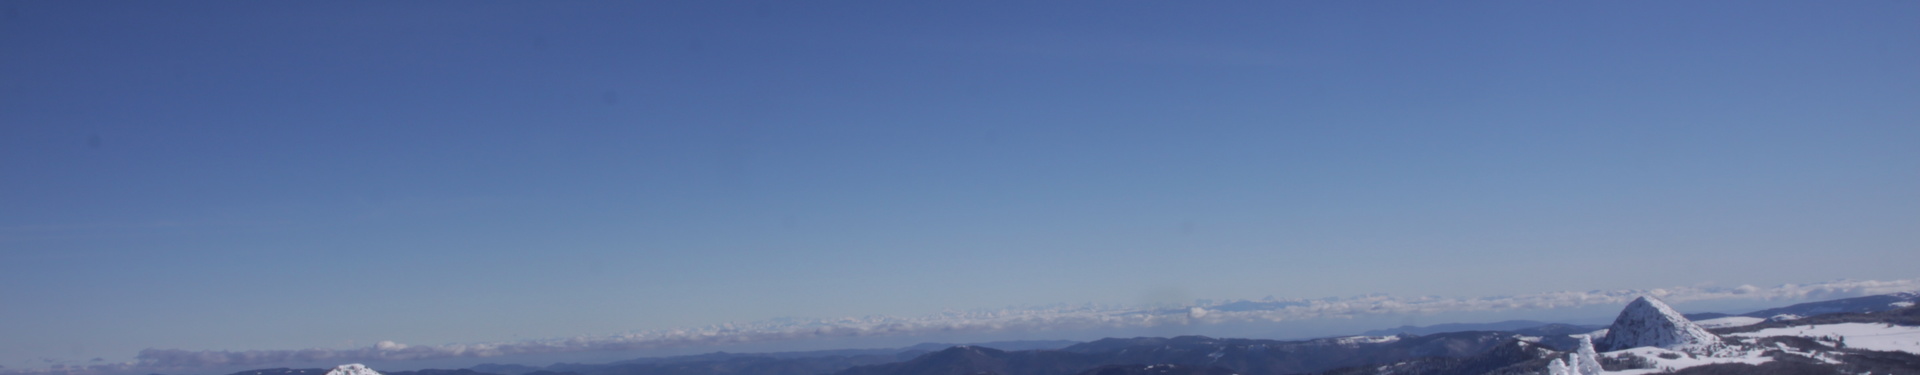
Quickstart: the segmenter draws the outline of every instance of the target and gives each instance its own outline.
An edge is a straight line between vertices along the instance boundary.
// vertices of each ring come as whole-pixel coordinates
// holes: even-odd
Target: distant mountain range
[[[1337,368],[1431,356],[1461,357],[1479,353],[1512,338],[1514,334],[1491,332],[1459,332],[1422,336],[1354,337],[1293,341],[1197,337],[1104,339],[1052,351],[1026,351],[1010,352],[978,347],[956,347],[922,356],[906,362],[851,368],[837,375],[970,374],[989,373],[1011,375],[1071,374],[1091,368],[1110,365],[1168,364],[1196,367],[1216,366],[1252,374],[1281,374],[1318,372]]]
[[[1528,320],[1510,320],[1501,322],[1485,323],[1454,323],[1425,326],[1404,326],[1388,329],[1374,330],[1363,332],[1362,335],[1369,336],[1389,336],[1405,334],[1418,335],[1425,335],[1437,333],[1469,331],[1512,331],[1547,326],[1556,323],[1551,323]],[[1591,326],[1587,331],[1603,328],[1602,326]]]
[[[564,363],[541,367],[507,364],[484,364],[468,368],[481,373],[504,375],[612,375],[661,374],[753,375],[820,374],[833,372],[859,366],[907,361],[925,354],[956,346],[942,343],[924,343],[903,348],[881,349],[855,349],[760,353],[733,353],[721,352],[684,356],[642,358],[602,364],[578,364]],[[1028,340],[1024,341],[1006,341],[966,344],[970,346],[1020,351],[1061,349],[1080,342],[1063,340]],[[248,375],[313,375],[309,374],[243,374]],[[440,374],[413,374],[418,375],[444,375]]]
[[[1537,374],[1578,347],[1580,335],[1606,330],[1604,336],[1592,337],[1607,353],[1590,356],[1612,370],[1647,373],[1669,366],[1681,373],[1920,373],[1920,308],[1913,307],[1920,294],[1902,293],[1799,304],[1751,312],[1707,330],[1690,322],[1693,317],[1731,317],[1726,314],[1679,314],[1653,298],[1630,303],[1611,327],[1587,326],[1521,320],[1478,324],[1449,324],[1370,331],[1367,335],[1306,340],[1276,340],[1216,338],[1202,336],[1111,338],[1082,343],[1069,341],[1014,341],[965,345],[925,344],[902,348],[768,353],[713,353],[688,356],[645,358],[602,364],[556,364],[542,367],[490,364],[463,369],[386,372],[382,375],[1093,375],[1339,374],[1344,375],[1427,374]],[[326,375],[326,369],[279,369],[248,370],[231,375]]]
[[[1770,318],[1781,315],[1792,315],[1805,317],[1819,315],[1837,313],[1868,313],[1892,310],[1897,308],[1913,306],[1916,302],[1920,302],[1920,293],[1908,292],[1841,299],[1797,304],[1784,307],[1761,310],[1739,315],[1748,317],[1765,318]]]
[[[231,375],[327,375],[332,374],[340,369],[324,369],[316,368],[304,369],[274,368],[243,371]],[[438,369],[424,369],[426,370],[377,372],[374,374],[383,375],[498,375],[467,369],[456,369],[452,370]]]

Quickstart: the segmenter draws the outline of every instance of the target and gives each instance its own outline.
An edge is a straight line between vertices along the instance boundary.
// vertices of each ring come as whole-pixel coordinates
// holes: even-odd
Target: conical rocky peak
[[[1643,296],[1628,304],[1611,325],[1607,334],[1598,344],[1606,350],[1617,350],[1649,346],[1671,349],[1681,349],[1696,348],[1720,343],[1720,338],[1688,320],[1679,313],[1658,299]]]

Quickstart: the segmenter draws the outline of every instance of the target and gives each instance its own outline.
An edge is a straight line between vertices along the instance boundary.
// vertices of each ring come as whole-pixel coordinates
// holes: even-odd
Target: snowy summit
[[[355,363],[353,364],[346,364],[338,366],[324,375],[382,375],[378,372],[373,370],[362,364]]]
[[[1681,314],[1657,299],[1643,296],[1630,303],[1613,322],[1606,335],[1599,344],[1609,350],[1619,350],[1640,347],[1656,347],[1668,349],[1698,348],[1720,343],[1720,338],[1688,320]]]

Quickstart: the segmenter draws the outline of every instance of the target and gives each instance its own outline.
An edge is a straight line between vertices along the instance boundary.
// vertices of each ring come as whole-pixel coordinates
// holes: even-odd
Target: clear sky
[[[1131,304],[1241,298],[1314,298],[1378,293],[1467,297],[1577,290],[1914,278],[1920,249],[1920,2],[1900,1],[1798,2],[944,2],[180,2],[0,1],[0,354],[0,366],[19,370],[57,361],[128,360],[141,348],[236,350],[366,346],[380,340],[429,343],[534,339],[794,317],[897,315],[1058,303]]]

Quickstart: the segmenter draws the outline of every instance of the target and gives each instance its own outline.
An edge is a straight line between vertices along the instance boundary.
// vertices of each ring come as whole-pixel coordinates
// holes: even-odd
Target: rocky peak
[[[1649,346],[1671,349],[1681,349],[1698,348],[1720,343],[1720,338],[1695,324],[1667,305],[1656,298],[1643,296],[1627,305],[1609,328],[1607,334],[1598,344],[1608,350],[1617,350]]]

